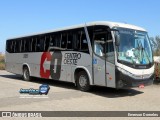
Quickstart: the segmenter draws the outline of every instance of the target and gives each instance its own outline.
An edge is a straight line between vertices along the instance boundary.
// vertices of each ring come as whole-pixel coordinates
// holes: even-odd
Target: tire
[[[76,84],[78,89],[85,92],[89,91],[91,87],[90,88],[89,78],[86,72],[84,71],[80,71],[77,76]]]
[[[24,67],[23,72],[23,80],[28,81],[32,80],[31,79],[28,67]]]

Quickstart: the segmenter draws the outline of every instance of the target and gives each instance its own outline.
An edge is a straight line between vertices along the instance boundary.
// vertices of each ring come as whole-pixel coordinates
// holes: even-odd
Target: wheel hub
[[[79,83],[81,87],[85,87],[87,84],[87,78],[83,75],[82,74],[79,78]]]

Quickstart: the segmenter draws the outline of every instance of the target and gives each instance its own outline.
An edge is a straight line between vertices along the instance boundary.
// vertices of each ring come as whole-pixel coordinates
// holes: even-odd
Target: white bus
[[[23,75],[23,79],[29,81],[33,77],[58,80],[61,81],[73,82],[80,90],[84,91],[88,91],[92,85],[104,86],[119,89],[136,87],[140,86],[149,85],[153,83],[154,64],[153,60],[153,56],[151,46],[149,38],[145,29],[133,25],[103,21],[98,21],[74,26],[56,30],[40,33],[12,38],[6,41],[6,70],[15,74],[19,74]]]

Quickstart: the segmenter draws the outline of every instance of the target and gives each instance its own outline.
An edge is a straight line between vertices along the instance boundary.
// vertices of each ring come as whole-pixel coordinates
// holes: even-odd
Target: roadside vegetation
[[[154,37],[150,37],[152,48],[154,56],[160,56],[160,36],[158,35]]]
[[[5,58],[4,60],[5,56],[4,55],[0,55],[0,70],[4,70],[5,68]]]

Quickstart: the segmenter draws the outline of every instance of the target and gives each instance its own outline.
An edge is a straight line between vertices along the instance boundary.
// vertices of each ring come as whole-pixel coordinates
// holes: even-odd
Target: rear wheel
[[[24,67],[23,72],[23,79],[26,81],[30,81],[31,79],[28,67]]]
[[[90,85],[88,76],[86,72],[84,71],[80,71],[78,74],[76,82],[78,89],[85,92],[90,90]]]

